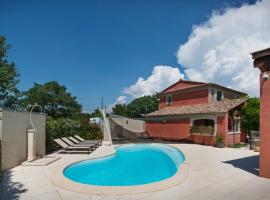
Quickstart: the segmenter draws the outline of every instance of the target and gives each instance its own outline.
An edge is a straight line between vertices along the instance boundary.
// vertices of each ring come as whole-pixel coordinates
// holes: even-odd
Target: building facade
[[[185,140],[196,143],[210,145],[215,145],[217,136],[222,139],[225,144],[225,146],[240,143],[242,130],[241,132],[241,123],[240,110],[242,106],[244,106],[247,99],[246,94],[217,84],[180,80],[179,81],[159,93],[160,101],[158,110],[145,116],[145,130],[151,137],[172,140]]]
[[[260,176],[267,178],[270,178],[270,122],[270,82],[269,78],[270,74],[270,48],[266,49],[265,49],[252,53],[252,57],[254,60],[254,67],[258,68],[261,72],[260,77]]]

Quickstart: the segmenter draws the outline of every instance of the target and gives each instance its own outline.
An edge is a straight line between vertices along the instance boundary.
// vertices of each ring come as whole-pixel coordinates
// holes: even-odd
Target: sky
[[[68,91],[72,93],[83,106],[83,111],[90,112],[101,105],[101,97],[104,96],[104,104],[110,107],[117,103],[126,103],[138,97],[160,91],[181,78],[189,80],[213,82],[246,92],[252,96],[258,95],[258,70],[253,69],[251,57],[249,53],[270,46],[270,0],[257,1],[223,0],[181,0],[93,0],[89,1],[83,0],[31,0],[0,0],[0,35],[4,35],[12,46],[8,53],[10,61],[14,61],[20,74],[19,88],[24,91],[32,87],[34,82],[43,83],[54,80],[67,87]]]

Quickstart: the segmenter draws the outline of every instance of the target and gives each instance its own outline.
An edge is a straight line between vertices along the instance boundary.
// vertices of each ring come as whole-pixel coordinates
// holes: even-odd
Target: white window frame
[[[224,91],[212,88],[211,88],[210,92],[211,96],[211,100],[215,102],[219,101],[218,100],[217,101],[217,95],[218,91],[221,92],[221,100],[219,100],[220,101],[225,99],[224,98]]]
[[[215,136],[217,133],[217,116],[202,116],[198,117],[190,118],[190,126],[193,126],[194,125],[194,121],[198,120],[203,119],[213,120],[214,122],[214,132],[213,136]]]
[[[240,117],[236,119],[235,119],[234,123],[234,127],[232,128],[235,130],[229,130],[229,132],[227,133],[232,134],[237,134],[241,133],[241,118]]]

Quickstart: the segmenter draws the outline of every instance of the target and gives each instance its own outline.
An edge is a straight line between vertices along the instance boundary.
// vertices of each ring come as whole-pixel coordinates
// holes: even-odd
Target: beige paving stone
[[[222,148],[224,149],[219,149],[212,147],[190,144],[172,144],[181,149],[185,155],[189,166],[189,172],[188,176],[184,182],[171,188],[165,190],[148,193],[125,195],[111,195],[106,196],[81,194],[62,189],[56,186],[51,182],[50,177],[54,171],[54,169],[67,163],[102,156],[108,149],[108,147],[101,147],[91,155],[60,155],[61,159],[47,166],[19,166],[5,172],[1,184],[1,199],[9,199],[14,196],[18,199],[44,199],[48,200],[52,199],[71,200],[90,200],[94,197],[101,197],[102,200],[153,200],[157,199],[168,200],[207,200],[270,200],[270,179],[261,178],[256,175],[251,173],[245,169],[245,166],[236,166],[227,163],[229,161],[240,160],[246,157],[256,156],[259,154],[249,150]]]

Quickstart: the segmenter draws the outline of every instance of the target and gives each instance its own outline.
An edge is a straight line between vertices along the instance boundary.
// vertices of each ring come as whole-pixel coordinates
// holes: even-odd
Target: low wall
[[[160,138],[176,140],[186,139],[190,139],[190,120],[188,119],[182,119],[178,120],[162,121],[147,121],[145,124],[145,128],[148,134],[152,137],[156,138]]]
[[[20,164],[27,159],[27,129],[31,128],[29,117],[29,112],[18,112],[2,111],[2,134],[0,135],[2,142],[2,170],[8,169],[16,166]],[[41,156],[45,155],[45,125],[46,116],[34,113],[33,112],[32,119],[34,124],[37,130],[36,135],[36,154]]]
[[[144,121],[142,120],[134,119],[123,117],[112,117],[114,118],[110,118],[110,126],[111,130],[112,138],[126,137],[127,138],[137,138],[136,133],[140,133],[145,132]]]

